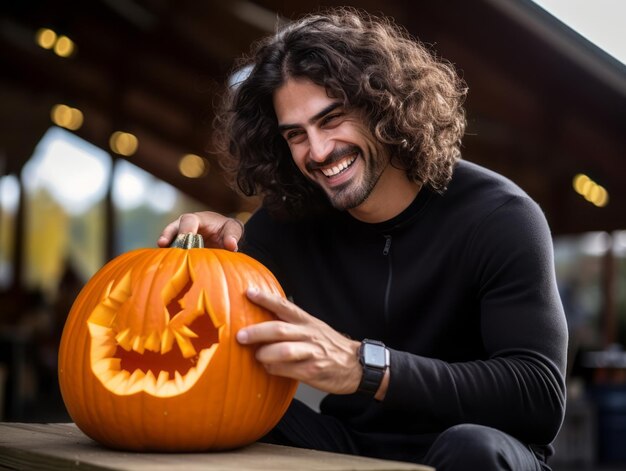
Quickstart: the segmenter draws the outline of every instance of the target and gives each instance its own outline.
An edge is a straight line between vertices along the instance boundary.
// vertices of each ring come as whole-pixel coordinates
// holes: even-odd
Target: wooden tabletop
[[[241,449],[225,452],[193,453],[140,453],[116,451],[103,447],[86,436],[73,424],[0,423],[0,468],[31,470],[64,470],[68,469],[89,470],[170,471],[175,470],[194,471],[198,470],[215,471],[242,470],[293,471],[345,471],[349,470],[378,471],[410,470],[415,471],[435,471],[430,467],[408,463],[383,460],[259,443],[255,443]]]

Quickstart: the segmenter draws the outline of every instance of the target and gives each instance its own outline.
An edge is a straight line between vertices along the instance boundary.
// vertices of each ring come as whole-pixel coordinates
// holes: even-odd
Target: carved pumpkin
[[[115,258],[93,276],[78,295],[67,318],[59,348],[59,379],[62,395],[69,414],[80,429],[94,440],[111,447],[130,450],[183,451],[227,449],[251,443],[267,433],[281,418],[294,395],[297,383],[290,379],[269,375],[255,357],[255,347],[238,345],[235,333],[244,326],[273,319],[272,314],[248,301],[244,293],[249,286],[284,295],[276,279],[262,264],[243,254],[200,247],[202,239],[195,235],[191,243],[183,242],[169,248],[138,249]]]

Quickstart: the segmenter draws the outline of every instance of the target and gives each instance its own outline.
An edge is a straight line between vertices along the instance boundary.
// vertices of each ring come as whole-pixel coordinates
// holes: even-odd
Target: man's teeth
[[[347,168],[356,160],[356,156],[352,156],[341,161],[332,167],[323,169],[321,170],[324,175],[329,178],[334,176],[338,174]]]

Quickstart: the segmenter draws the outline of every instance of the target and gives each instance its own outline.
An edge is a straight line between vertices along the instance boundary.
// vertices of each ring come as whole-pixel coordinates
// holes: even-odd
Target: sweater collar
[[[401,228],[418,217],[422,212],[432,197],[436,195],[433,191],[426,186],[423,186],[409,206],[397,215],[386,221],[375,223],[369,223],[363,222],[353,217],[346,211],[340,212],[340,219],[348,225],[356,230],[372,232],[382,234],[391,233]]]

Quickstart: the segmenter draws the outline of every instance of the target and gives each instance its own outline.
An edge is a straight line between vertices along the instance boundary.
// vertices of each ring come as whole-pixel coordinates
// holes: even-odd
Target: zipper
[[[383,251],[383,255],[387,256],[389,253],[391,247],[391,243],[392,239],[390,235],[385,235],[385,245]]]
[[[392,283],[392,277],[393,273],[392,268],[392,260],[390,254],[392,239],[392,235],[385,235],[385,244],[383,250],[383,255],[387,257],[388,261],[388,274],[387,281],[384,298],[384,316],[386,323],[389,319],[389,305],[390,295]]]

